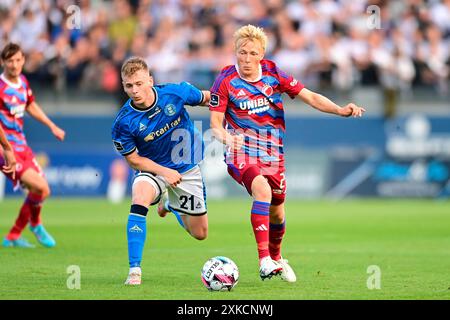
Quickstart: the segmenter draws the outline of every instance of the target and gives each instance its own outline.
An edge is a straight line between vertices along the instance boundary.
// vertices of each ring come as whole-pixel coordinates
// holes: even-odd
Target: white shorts
[[[207,213],[206,202],[206,191],[205,187],[199,166],[197,165],[188,171],[182,174],[182,181],[174,188],[171,187],[162,176],[157,175],[147,172],[139,172],[134,178],[133,185],[138,182],[143,181],[150,183],[156,191],[156,195],[155,199],[150,205],[154,205],[158,203],[163,193],[167,190],[169,199],[169,207],[177,211],[181,215],[202,215]]]

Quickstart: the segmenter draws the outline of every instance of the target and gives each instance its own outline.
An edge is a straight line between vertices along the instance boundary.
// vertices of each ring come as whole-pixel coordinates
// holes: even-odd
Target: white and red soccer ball
[[[237,265],[230,259],[226,257],[221,256],[217,256],[207,260],[202,269],[201,275],[201,279],[206,288],[211,291],[229,291],[238,284],[239,276],[239,271]]]

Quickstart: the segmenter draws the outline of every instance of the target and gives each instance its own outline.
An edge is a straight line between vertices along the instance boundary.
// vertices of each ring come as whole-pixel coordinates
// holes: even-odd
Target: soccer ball
[[[226,257],[221,256],[217,256],[207,260],[202,269],[201,276],[202,281],[206,288],[211,291],[229,291],[237,285],[239,278],[239,271],[237,265],[230,259]]]

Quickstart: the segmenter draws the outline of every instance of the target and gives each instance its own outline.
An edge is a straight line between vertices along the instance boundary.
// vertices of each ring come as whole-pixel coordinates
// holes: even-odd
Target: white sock
[[[139,267],[132,267],[131,269],[130,267],[129,274],[134,273],[141,274],[141,268]]]
[[[261,258],[259,262],[260,264],[260,266],[268,260],[272,260],[270,256],[266,256],[266,257]]]

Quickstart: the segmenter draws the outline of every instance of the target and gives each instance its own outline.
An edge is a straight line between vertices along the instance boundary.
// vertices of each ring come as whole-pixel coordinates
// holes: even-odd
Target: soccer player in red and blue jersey
[[[47,247],[53,247],[56,243],[52,236],[45,229],[41,221],[41,210],[43,201],[50,195],[50,189],[41,169],[37,162],[31,149],[27,144],[23,128],[23,117],[25,112],[48,127],[56,138],[60,141],[64,140],[65,132],[50,120],[35,101],[32,91],[22,71],[26,59],[19,45],[12,43],[8,43],[1,52],[1,60],[3,71],[0,75],[0,125],[4,131],[7,139],[12,146],[17,163],[15,172],[10,170],[5,170],[3,164],[9,161],[0,155],[0,169],[7,177],[11,179],[16,187],[20,185],[26,189],[28,193],[13,227],[3,240],[3,247],[34,247],[25,238],[21,237],[23,229],[30,223],[30,229],[41,244]]]
[[[245,187],[253,199],[251,214],[251,222],[258,249],[260,277],[264,280],[278,274],[286,282],[296,282],[296,276],[289,264],[281,255],[281,245],[285,230],[285,210],[284,205],[286,189],[283,143],[285,128],[283,104],[281,97],[282,93],[286,93],[292,98],[298,98],[320,111],[347,117],[351,116],[360,117],[365,110],[352,103],[340,107],[325,97],[305,88],[301,82],[280,70],[273,61],[264,59],[267,37],[262,29],[248,24],[237,30],[234,36],[237,64],[225,67],[217,77],[211,89],[210,109],[211,113],[211,127],[216,138],[226,145],[225,159],[230,176]]]

